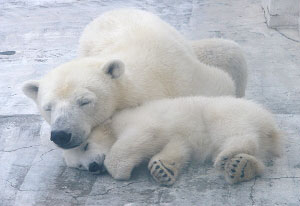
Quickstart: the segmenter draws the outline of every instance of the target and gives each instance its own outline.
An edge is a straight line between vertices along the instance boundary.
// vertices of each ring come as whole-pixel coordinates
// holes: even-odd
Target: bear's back
[[[177,52],[187,53],[194,56],[194,52],[184,37],[171,26],[163,21],[158,17],[148,12],[134,9],[118,9],[116,10],[109,11],[103,14],[87,25],[81,36],[79,50],[81,56],[89,56],[102,55],[127,51],[129,50],[136,49],[139,55],[147,53],[151,54],[151,50],[157,52],[159,56],[159,51],[164,51],[164,56],[167,49],[170,53]]]

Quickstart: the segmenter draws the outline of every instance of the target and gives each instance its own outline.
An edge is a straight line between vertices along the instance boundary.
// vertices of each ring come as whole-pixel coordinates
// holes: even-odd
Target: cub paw
[[[220,171],[224,171],[225,170],[225,166],[230,159],[231,159],[236,155],[240,153],[236,151],[226,150],[222,152],[217,156],[217,157],[214,163],[214,167],[218,170]]]
[[[225,169],[225,166],[229,159],[230,161],[231,157],[232,156],[227,155],[229,156],[226,155],[224,156],[218,157],[214,164],[214,167],[219,170],[221,171]]]
[[[155,180],[162,185],[169,186],[174,184],[176,180],[178,173],[177,169],[174,167],[175,163],[170,164],[165,161],[161,160],[151,160],[149,163],[148,168],[150,172],[150,173]]]
[[[253,156],[246,154],[238,154],[225,163],[225,168],[224,166],[225,172],[225,177],[226,181],[232,184],[245,181],[248,181],[261,174],[263,170],[263,164]]]

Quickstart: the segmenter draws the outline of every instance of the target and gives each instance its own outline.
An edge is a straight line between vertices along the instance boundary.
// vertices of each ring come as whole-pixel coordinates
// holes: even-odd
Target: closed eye
[[[51,105],[47,105],[43,107],[44,110],[49,112],[49,111],[53,110],[52,109]]]
[[[90,104],[92,101],[88,99],[81,99],[77,101],[78,105],[80,106],[84,106]]]

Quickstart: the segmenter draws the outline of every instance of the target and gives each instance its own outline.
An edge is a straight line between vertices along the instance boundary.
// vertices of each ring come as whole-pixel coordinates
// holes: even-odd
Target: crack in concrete
[[[38,117],[42,117],[40,115],[36,114],[16,114],[12,115],[0,115],[0,118],[21,118],[36,117],[34,118]]]
[[[36,165],[37,164],[42,161],[43,161],[43,156],[44,156],[49,153],[55,150],[58,150],[56,149],[51,149],[41,154],[39,158],[41,159],[37,161],[32,164],[32,166]]]
[[[256,184],[256,178],[255,178],[252,186],[251,187],[249,197],[252,203],[252,206],[256,205],[255,204],[254,196],[253,196],[255,184]]]
[[[39,146],[41,145],[30,145],[32,146],[27,146],[14,149],[10,150],[0,150],[0,152],[14,152],[22,149],[26,149]]]
[[[268,28],[267,22],[267,19],[265,10],[263,6],[261,7],[264,15],[265,21],[264,22]]]
[[[86,195],[81,195],[77,196],[72,194],[72,193],[68,191],[64,192],[68,194],[77,202],[72,205],[80,205],[78,198],[83,197]]]
[[[292,177],[287,177],[289,176],[285,177],[273,177],[269,178],[265,177],[260,179],[266,179],[270,180],[275,179],[275,180],[280,179],[300,179],[300,175],[298,178],[298,176]]]
[[[50,150],[40,155],[40,159],[43,160],[43,156],[47,154],[48,153],[49,153],[53,151],[57,149],[50,149]]]
[[[252,206],[256,205],[254,198],[254,190],[255,192],[254,186],[255,188],[257,178],[255,178],[253,183],[250,189],[250,192],[249,197],[252,203]],[[286,176],[288,177],[279,177],[263,178],[260,179],[266,179],[270,180],[275,179],[275,180],[282,179],[300,179],[300,175],[298,178],[298,176],[294,176],[290,177]],[[300,200],[299,201],[300,203]]]
[[[297,40],[289,37],[283,33],[281,32],[279,32],[281,31],[276,28],[273,29],[276,31],[282,36],[292,41],[297,42],[299,43],[300,41]]]
[[[12,164],[12,166],[20,167],[25,168],[30,168],[32,166],[30,165],[24,165]]]
[[[101,195],[101,196],[104,195],[108,194],[111,191],[117,189],[126,187],[132,184],[144,182],[146,181],[140,181],[138,182],[131,182],[125,185],[117,187],[110,188],[105,191],[106,192],[93,194],[88,193],[90,194],[75,195],[68,191],[65,191],[65,193],[71,196],[71,197],[77,202],[72,204],[74,205],[82,205],[78,199],[78,198],[89,197],[93,197]]]
[[[24,192],[34,192],[45,191],[47,190],[40,190],[42,189],[36,190],[30,190],[32,189],[27,190],[21,189],[16,186],[10,181],[6,179],[3,180],[7,182],[8,182],[10,187],[11,187],[17,190],[17,191]]]
[[[58,150],[56,149],[51,149],[45,152],[40,155],[40,159],[37,163],[41,161],[43,161],[43,156],[44,156],[49,153],[55,150]]]
[[[266,7],[268,12],[270,15],[271,16],[279,16],[279,14],[271,14],[270,10],[269,10],[268,6]]]
[[[110,188],[108,189],[104,192],[103,193],[89,194],[89,196],[93,196],[104,195],[108,194],[110,191],[117,189],[123,188],[128,186],[132,184],[146,182],[144,181],[140,181],[136,182],[131,182],[125,185],[117,187]]]
[[[266,21],[264,22],[268,28],[273,29],[282,36],[285,37],[285,38],[295,42],[298,42],[299,44],[300,41],[297,40],[289,37],[283,33],[281,32],[276,28],[272,28],[268,26],[267,21],[266,12],[264,8],[262,6],[263,14],[264,12],[264,17]],[[272,16],[276,16],[277,15],[273,15],[269,14]]]

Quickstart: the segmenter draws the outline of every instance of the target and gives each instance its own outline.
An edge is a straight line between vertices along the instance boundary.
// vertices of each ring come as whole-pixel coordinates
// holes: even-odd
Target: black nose
[[[105,170],[102,163],[102,165],[101,165],[96,162],[93,162],[89,164],[89,172],[96,173],[94,174],[98,173],[96,174],[101,174],[105,172]]]
[[[64,131],[51,131],[51,136],[50,140],[54,142],[56,144],[61,147],[63,147],[69,143],[71,139],[72,134],[70,133],[68,133]]]
[[[95,172],[100,171],[101,168],[99,164],[95,162],[93,162],[89,164],[89,171],[91,172]]]

